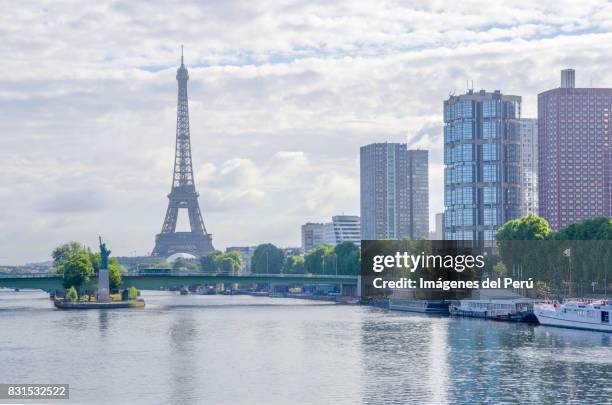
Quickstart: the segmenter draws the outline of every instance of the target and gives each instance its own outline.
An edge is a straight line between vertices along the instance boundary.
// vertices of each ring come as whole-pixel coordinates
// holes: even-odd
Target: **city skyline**
[[[7,10],[1,18],[6,45],[0,49],[5,70],[0,82],[1,123],[0,130],[0,197],[4,203],[0,218],[0,264],[16,264],[47,259],[53,246],[72,239],[94,246],[98,233],[106,237],[119,255],[148,254],[166,204],[172,162],[176,106],[175,71],[181,42],[192,62],[190,88],[193,152],[201,205],[218,248],[272,242],[282,246],[299,245],[298,226],[308,220],[321,221],[338,212],[359,213],[359,147],[373,142],[400,142],[429,151],[430,226],[443,207],[441,102],[452,92],[463,93],[467,79],[476,87],[523,96],[523,117],[536,117],[538,93],[558,86],[558,71],[569,66],[578,70],[577,87],[610,87],[611,7],[603,1],[577,5],[554,2],[522,7],[503,5],[471,7],[418,3],[413,7],[367,4],[344,14],[347,4],[321,5],[296,4],[295,11],[280,11],[264,6],[258,11],[236,5],[198,7],[188,4],[173,10],[156,5],[144,6],[101,4],[98,9],[65,11],[59,4]],[[92,186],[99,177],[105,177],[98,192]],[[171,20],[181,21],[180,26],[161,27]],[[22,26],[29,26],[29,35],[22,35]],[[96,35],[102,25],[107,35]],[[462,25],[471,20],[469,31]]]

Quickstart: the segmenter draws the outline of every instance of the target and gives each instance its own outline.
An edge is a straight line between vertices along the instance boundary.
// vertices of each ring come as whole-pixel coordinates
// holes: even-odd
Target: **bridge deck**
[[[122,286],[127,287],[133,286],[139,289],[148,290],[156,290],[163,288],[176,286],[225,283],[230,284],[260,284],[264,283],[272,285],[295,285],[312,284],[357,285],[357,276],[329,275],[255,274],[243,275],[221,274],[185,273],[172,273],[168,274],[122,274]],[[62,281],[62,276],[52,273],[40,273],[36,274],[0,275],[0,287],[13,288],[27,288],[49,290],[63,290]],[[96,282],[95,277],[91,282]]]

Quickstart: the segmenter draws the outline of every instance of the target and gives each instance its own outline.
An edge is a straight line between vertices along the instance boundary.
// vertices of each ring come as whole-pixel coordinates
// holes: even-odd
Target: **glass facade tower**
[[[489,92],[484,91],[474,92],[470,90],[464,95],[452,96],[444,102],[444,133],[445,193],[444,234],[445,240],[493,240],[497,229],[504,223],[519,216],[521,205],[520,170],[520,116],[521,96],[502,95],[499,91]]]

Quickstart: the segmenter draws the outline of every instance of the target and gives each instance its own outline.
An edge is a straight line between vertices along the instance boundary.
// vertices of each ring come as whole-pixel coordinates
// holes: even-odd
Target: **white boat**
[[[612,313],[612,301],[578,302],[573,301],[564,304],[552,303],[537,304],[534,308],[534,312],[540,324],[545,325],[570,328],[591,330],[608,332],[612,332],[612,325],[610,321]]]
[[[535,322],[535,318],[533,315],[534,301],[529,299],[521,298],[523,299],[488,299],[490,300],[474,299],[452,301],[449,310],[451,315],[469,317],[475,317],[499,320],[526,322]]]

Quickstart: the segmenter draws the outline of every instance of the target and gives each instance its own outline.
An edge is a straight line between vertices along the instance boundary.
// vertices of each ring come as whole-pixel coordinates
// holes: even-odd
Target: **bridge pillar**
[[[360,295],[358,294],[359,290],[358,287],[354,285],[342,285],[341,288],[341,295],[349,297],[357,297]]]

